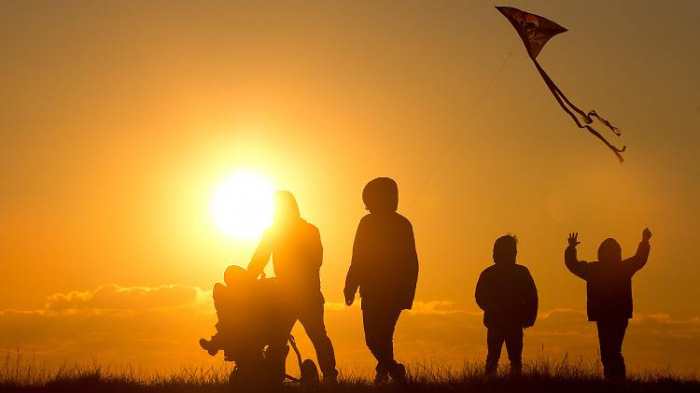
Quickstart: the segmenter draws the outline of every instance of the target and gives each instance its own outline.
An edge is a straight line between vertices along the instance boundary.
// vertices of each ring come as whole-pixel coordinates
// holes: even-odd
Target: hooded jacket
[[[359,286],[363,309],[374,306],[403,309],[411,309],[414,299],[418,274],[418,263],[413,230],[409,220],[395,212],[370,213],[362,218],[358,227],[353,248],[352,261],[346,278],[345,291],[354,293]]]
[[[536,286],[529,271],[526,267],[513,262],[497,261],[493,265],[484,270],[480,276],[476,287],[475,296],[477,304],[484,312],[484,324],[487,328],[502,327],[520,327],[524,328],[533,326],[536,320],[538,308],[538,295]]]
[[[650,248],[648,241],[644,241],[639,244],[636,254],[631,258],[620,261],[600,261],[594,262],[578,261],[577,256],[577,249],[570,245],[565,252],[565,264],[570,271],[587,282],[587,312],[589,321],[597,321],[615,319],[627,319],[632,318],[633,312],[632,285],[632,276],[646,264],[649,256]]]
[[[368,182],[363,191],[362,198],[366,207],[371,213],[362,218],[358,226],[354,243],[351,264],[346,279],[344,292],[354,294],[359,287],[362,300],[362,309],[378,307],[388,309],[411,309],[414,299],[418,275],[418,262],[413,229],[409,220],[397,212],[398,204],[398,186],[392,178],[380,177]]]

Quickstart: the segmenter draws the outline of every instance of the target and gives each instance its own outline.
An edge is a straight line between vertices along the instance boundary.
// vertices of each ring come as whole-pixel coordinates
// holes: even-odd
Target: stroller
[[[290,317],[278,290],[275,279],[254,280],[246,285],[237,285],[237,293],[227,293],[223,286],[215,287],[214,298],[218,316],[217,333],[210,342],[215,340],[224,353],[225,360],[236,362],[228,380],[232,387],[243,390],[253,387],[271,387],[282,384],[287,380],[300,385],[305,388],[315,388],[321,383],[316,363],[310,359],[303,359],[293,336],[289,332],[281,331],[279,327],[288,325],[285,319]],[[300,369],[300,377],[296,378],[286,373],[285,368],[286,359],[290,347],[294,350]]]

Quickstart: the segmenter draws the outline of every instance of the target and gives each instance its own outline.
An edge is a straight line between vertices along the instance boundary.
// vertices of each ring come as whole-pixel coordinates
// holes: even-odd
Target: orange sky
[[[535,357],[542,346],[554,358],[566,352],[595,357],[594,325],[586,323],[584,284],[565,269],[562,258],[568,231],[580,231],[580,257],[592,259],[601,240],[616,237],[627,254],[633,253],[645,225],[653,230],[651,262],[634,279],[636,316],[625,346],[631,365],[670,366],[680,370],[700,369],[699,271],[695,256],[700,208],[700,54],[694,41],[700,34],[698,2],[598,1],[589,3],[524,1],[512,5],[550,18],[571,30],[549,41],[538,60],[558,85],[580,108],[595,108],[625,132],[619,143],[629,146],[622,166],[598,140],[576,128],[558,106],[533,67],[511,25],[488,2],[412,1],[158,2],[5,1],[0,8],[0,311],[0,350],[22,346],[61,360],[88,354],[113,359],[140,359],[149,363],[206,361],[206,355],[195,347],[197,338],[211,333],[212,311],[206,294],[228,263],[246,263],[255,244],[227,239],[215,230],[207,210],[213,187],[226,175],[243,167],[257,171],[296,194],[304,217],[319,227],[324,244],[323,290],[329,302],[339,304],[356,226],[364,211],[360,196],[364,183],[377,176],[395,177],[401,190],[400,210],[414,223],[421,268],[417,298],[424,307],[401,320],[397,339],[408,358],[431,354],[457,364],[462,357],[482,356],[484,335],[472,294],[479,273],[490,264],[493,240],[508,231],[519,235],[519,261],[529,267],[540,290],[542,320],[526,334],[526,357]],[[363,345],[358,311],[333,309],[328,315],[331,338],[338,342],[341,365],[368,365],[371,357]],[[184,291],[179,298],[169,290],[146,306],[125,295],[171,287]],[[165,310],[172,320],[188,321],[184,332],[153,324]],[[465,120],[467,124],[422,192],[418,191]],[[54,312],[51,306],[77,290],[84,302]],[[511,51],[512,55],[484,96],[488,83]],[[75,338],[76,317],[89,340]],[[95,292],[109,303],[92,302]]]

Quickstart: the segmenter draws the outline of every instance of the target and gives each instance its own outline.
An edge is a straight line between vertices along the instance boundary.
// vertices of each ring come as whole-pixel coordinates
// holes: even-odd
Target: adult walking
[[[286,340],[296,321],[300,321],[315,348],[320,368],[325,382],[333,382],[337,380],[336,364],[333,346],[327,334],[324,321],[324,299],[321,290],[319,273],[323,258],[323,249],[318,228],[301,218],[297,201],[290,191],[278,191],[275,195],[274,224],[266,230],[248,266],[248,270],[253,276],[259,277],[272,257],[273,268],[288,314],[287,323],[280,327],[279,339],[268,347],[266,354],[270,361],[278,369],[284,370],[284,364],[289,348],[286,344]]]

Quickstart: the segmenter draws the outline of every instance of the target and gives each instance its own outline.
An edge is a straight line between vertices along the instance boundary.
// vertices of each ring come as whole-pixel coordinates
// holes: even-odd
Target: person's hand
[[[650,232],[649,228],[645,228],[642,234],[643,241],[648,242],[652,235],[651,230]]]
[[[568,242],[569,246],[574,247],[581,243],[579,242],[578,241],[578,233],[570,233],[568,238]]]
[[[348,290],[344,291],[345,300],[345,304],[348,306],[350,306],[354,303],[355,297],[355,292],[350,293]]]

